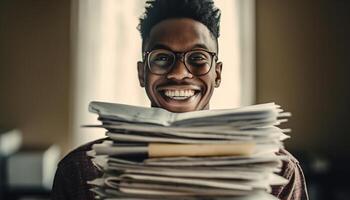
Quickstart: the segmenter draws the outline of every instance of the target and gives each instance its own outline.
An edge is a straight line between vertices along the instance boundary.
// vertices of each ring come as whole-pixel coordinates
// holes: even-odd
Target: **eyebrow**
[[[175,51],[172,48],[166,45],[157,43],[155,44],[149,49],[146,51],[151,51],[157,49],[164,49],[172,51]],[[194,45],[189,49],[192,49],[199,48],[209,50],[207,46],[205,44],[199,43]]]

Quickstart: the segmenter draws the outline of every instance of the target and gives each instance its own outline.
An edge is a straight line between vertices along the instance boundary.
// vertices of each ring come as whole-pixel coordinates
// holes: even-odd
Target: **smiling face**
[[[222,63],[217,63],[214,58],[209,72],[206,75],[196,76],[190,73],[184,64],[180,59],[176,60],[171,70],[167,73],[162,75],[158,75],[150,72],[146,59],[142,62],[138,62],[138,72],[140,85],[145,88],[147,94],[151,102],[151,107],[160,107],[172,112],[185,112],[198,110],[209,109],[209,102],[215,87],[220,86]],[[186,52],[192,50],[204,50],[212,52],[217,52],[215,40],[206,26],[201,23],[191,19],[183,18],[178,19],[171,19],[165,20],[155,25],[151,30],[150,35],[144,45],[144,51],[150,51],[160,49],[169,50],[175,52]]]

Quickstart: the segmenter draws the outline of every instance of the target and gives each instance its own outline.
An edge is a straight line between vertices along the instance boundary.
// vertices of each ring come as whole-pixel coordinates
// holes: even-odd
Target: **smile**
[[[177,100],[185,100],[195,95],[196,91],[191,89],[186,89],[184,90],[163,90],[164,95],[172,99]]]
[[[171,100],[182,101],[189,100],[193,97],[200,93],[201,89],[199,87],[195,86],[191,86],[185,85],[187,86],[170,86],[162,87],[158,88],[158,90],[162,96],[166,99]]]

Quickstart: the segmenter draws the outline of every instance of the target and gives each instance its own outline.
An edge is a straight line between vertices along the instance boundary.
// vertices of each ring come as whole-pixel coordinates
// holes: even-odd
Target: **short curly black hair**
[[[213,0],[150,0],[146,2],[146,9],[144,15],[140,18],[140,22],[138,28],[141,34],[143,46],[144,48],[144,43],[149,37],[150,32],[153,27],[160,22],[167,19],[174,18],[189,18],[200,22],[206,26],[210,31],[213,37],[216,41],[219,36],[220,18],[221,14],[219,9],[214,6]]]

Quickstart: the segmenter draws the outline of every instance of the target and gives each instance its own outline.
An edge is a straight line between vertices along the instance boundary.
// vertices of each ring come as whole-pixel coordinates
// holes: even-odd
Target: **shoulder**
[[[290,153],[286,150],[284,149],[280,149],[280,151],[276,154],[285,156],[285,160],[283,160],[283,162],[281,170],[279,174],[288,180],[288,182],[286,185],[278,186],[273,187],[272,193],[280,199],[283,200],[307,200],[308,198],[305,180],[303,172],[298,160]]]
[[[93,199],[93,194],[89,191],[90,187],[87,183],[87,181],[92,180],[100,176],[101,172],[95,167],[86,153],[87,151],[91,150],[92,145],[103,142],[105,138],[90,142],[75,149],[69,153],[59,162],[56,173],[52,190],[52,200],[76,199],[78,200],[82,199],[87,200]]]
[[[103,143],[102,142],[107,139],[106,138],[102,138],[88,143],[81,146],[75,149],[66,155],[58,164],[57,171],[62,174],[63,174],[65,178],[69,178],[70,180],[74,179],[82,181],[85,181],[90,180],[96,178],[99,174],[100,173],[94,165],[91,160],[89,156],[87,156],[87,151],[90,151],[93,144]]]
[[[285,160],[283,160],[282,171],[281,169],[280,175],[288,179],[292,176],[294,171],[297,170],[301,169],[299,162],[292,154],[285,149],[281,148],[277,154],[285,156]]]
[[[103,139],[100,139],[90,142],[78,147],[70,152],[58,163],[58,167],[62,167],[65,168],[66,166],[75,165],[81,162],[85,162],[90,160],[86,153],[87,153],[87,151],[91,150],[93,144],[103,143],[102,142],[107,139],[105,138],[101,138]]]
[[[58,166],[64,167],[62,166],[73,164],[77,162],[77,161],[81,161],[83,158],[83,160],[88,159],[88,155],[87,157],[86,152],[91,150],[92,145],[102,143],[107,138],[100,138],[102,139],[95,140],[93,141],[80,146],[68,153],[58,164]]]

